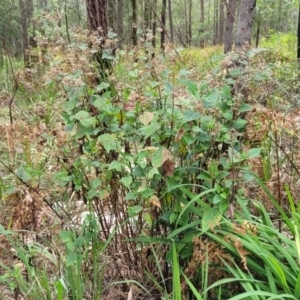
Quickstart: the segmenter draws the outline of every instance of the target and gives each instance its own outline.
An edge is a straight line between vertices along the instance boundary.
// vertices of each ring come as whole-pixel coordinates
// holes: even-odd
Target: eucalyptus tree
[[[246,44],[251,44],[252,25],[255,11],[256,4],[256,0],[241,0],[239,11],[239,17],[237,25],[237,31],[236,35],[235,46],[236,48],[240,48],[244,46]]]

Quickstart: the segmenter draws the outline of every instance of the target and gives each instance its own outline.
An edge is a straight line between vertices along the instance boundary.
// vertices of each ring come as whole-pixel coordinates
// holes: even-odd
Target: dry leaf
[[[181,139],[185,132],[184,128],[181,128],[177,134],[175,138],[175,140],[176,142],[180,140],[181,140]]]
[[[161,208],[161,204],[157,196],[153,195],[152,195],[149,200],[149,201],[152,205],[157,207],[160,208]]]
[[[151,112],[144,112],[143,114],[139,116],[139,119],[143,125],[147,125],[153,120],[154,116],[155,115]]]
[[[167,176],[172,176],[174,171],[175,165],[176,164],[169,159],[168,159],[164,162],[163,166],[164,174]]]

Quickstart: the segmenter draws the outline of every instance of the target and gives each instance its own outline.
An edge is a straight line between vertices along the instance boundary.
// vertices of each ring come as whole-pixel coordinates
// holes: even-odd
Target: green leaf
[[[197,177],[197,179],[207,180],[211,180],[212,179],[211,175],[207,172],[206,171],[202,171]]]
[[[253,148],[249,150],[248,153],[248,158],[251,159],[259,156],[261,151],[261,148]]]
[[[213,198],[213,204],[217,204],[221,202],[223,199],[224,198],[220,196],[222,195],[216,194],[215,195]]]
[[[155,176],[153,175],[158,175],[160,174],[157,167],[152,167],[154,168],[151,168],[147,175],[148,180],[149,179],[151,179]]]
[[[114,161],[110,163],[108,170],[115,170],[119,172],[123,171],[122,170],[122,165],[121,163],[117,161]]]
[[[154,81],[149,81],[149,83],[152,89],[153,89],[160,85],[160,82]]]
[[[201,118],[201,114],[199,112],[190,110],[186,110],[188,111],[184,111],[183,115],[184,119],[185,122],[189,122],[195,120],[197,120]]]
[[[240,112],[246,112],[251,110],[252,108],[253,107],[249,104],[244,103],[242,104],[241,105],[238,110]]]
[[[151,158],[151,162],[154,168],[155,167],[161,167],[165,161],[171,158],[171,154],[169,150],[163,146],[160,146],[155,152]]]
[[[190,74],[190,71],[185,69],[181,69],[178,73],[178,75],[179,77],[186,76]]]
[[[127,177],[122,177],[121,180],[121,182],[125,187],[130,188],[130,186],[132,182],[132,176],[125,176]]]
[[[247,123],[247,121],[243,119],[239,119],[241,118],[237,119],[233,124],[233,127],[236,129],[240,129],[244,127]]]
[[[78,112],[73,116],[73,119],[80,120],[82,120],[87,118],[91,115],[87,112],[88,111],[82,110]]]
[[[88,117],[88,118],[80,120],[80,122],[82,125],[83,126],[87,128],[94,127],[97,123],[97,119],[94,117]]]
[[[138,78],[138,70],[136,69],[134,70],[129,72],[128,75],[133,78]]]
[[[173,212],[172,212],[169,217],[169,221],[171,225],[172,224],[176,222],[178,217],[178,214]]]
[[[136,206],[129,207],[128,210],[128,215],[131,217],[135,216],[140,213],[143,209],[143,207],[139,205],[134,205]]]
[[[160,130],[161,124],[157,122],[155,122],[149,125],[146,125],[141,128],[142,133],[143,133],[145,138],[147,138],[154,134],[159,128]]]
[[[102,50],[102,59],[113,60],[114,58],[113,53],[112,55],[112,50],[110,49],[104,49],[106,50]]]
[[[111,150],[116,150],[117,146],[117,144],[114,136],[109,134],[103,134],[98,137],[98,140],[105,149],[108,154]]]
[[[99,92],[110,87],[110,84],[106,82],[101,82],[99,86],[98,84],[95,89],[98,93]]]
[[[75,264],[77,262],[78,258],[78,254],[74,252],[70,252],[72,253],[69,253],[67,257],[66,266],[68,267]]]
[[[219,220],[219,219],[221,215],[218,208],[214,207],[215,208],[206,209],[203,214],[202,219],[202,230],[205,231],[212,229],[218,224]]]
[[[16,174],[19,178],[26,182],[26,181],[30,181],[28,180],[32,179],[32,177],[27,171],[22,168],[18,168]]]

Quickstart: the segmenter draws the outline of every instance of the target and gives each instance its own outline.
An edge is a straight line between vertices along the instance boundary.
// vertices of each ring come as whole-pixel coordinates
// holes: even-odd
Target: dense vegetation
[[[225,55],[221,46],[193,47],[185,48],[166,43],[163,53],[148,42],[111,51],[118,42],[111,31],[105,42],[109,47],[101,52],[101,63],[106,62],[106,69],[99,65],[99,37],[76,27],[69,27],[67,35],[56,36],[49,25],[54,20],[47,13],[44,20],[40,15],[36,22],[44,22],[45,30],[36,37],[37,45],[27,52],[31,68],[24,67],[19,53],[10,54],[2,47],[0,110],[0,286],[0,299],[66,299],[70,300],[127,299],[162,299],[166,300],[195,299],[300,299],[299,174],[299,67],[295,58],[297,39],[294,33],[271,33],[261,39],[259,48],[247,46]],[[16,37],[18,32],[11,31],[11,36]]]

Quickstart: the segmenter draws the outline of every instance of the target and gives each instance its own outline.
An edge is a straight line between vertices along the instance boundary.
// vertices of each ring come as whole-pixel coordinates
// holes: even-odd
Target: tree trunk
[[[166,34],[166,10],[167,0],[162,0],[162,4],[161,17],[161,25],[162,29],[161,34],[161,48],[163,52],[165,48]]]
[[[227,4],[226,0],[221,0],[225,2],[227,10],[227,15],[225,29],[224,48],[224,53],[228,53],[228,52],[232,51],[233,41],[233,30],[235,18],[236,10],[236,0],[229,0],[229,3]]]
[[[169,21],[170,31],[170,35],[171,43],[174,43],[174,32],[173,23],[172,8],[172,0],[168,0],[168,11]]]
[[[297,59],[300,64],[300,3],[299,5],[298,19],[298,23],[297,38],[298,38],[297,45],[298,46],[297,49]]]
[[[21,20],[22,32],[22,43],[23,51],[24,63],[27,68],[30,65],[28,52],[29,46],[28,27],[27,11],[26,6],[24,0],[19,0],[19,4]]]
[[[87,21],[89,29],[89,30],[94,31],[99,31],[100,36],[106,37],[108,32],[107,14],[106,10],[107,4],[107,0],[86,0],[87,16]]]
[[[199,31],[200,35],[200,47],[203,48],[205,43],[205,41],[203,35],[205,31],[204,30],[205,13],[204,2],[204,0],[200,0],[200,20],[201,26]]]
[[[123,23],[123,0],[117,0],[117,28],[118,40],[119,47],[121,46],[123,39],[124,30]]]
[[[253,20],[255,11],[256,1],[257,0],[242,0],[240,4],[239,14],[239,18],[237,27],[237,31],[235,45],[236,48],[241,48],[245,45],[247,44],[251,45],[251,37]]]
[[[191,45],[192,43],[192,0],[189,0],[188,3],[188,45]]]
[[[218,4],[218,0],[214,0],[214,35],[213,44],[216,45],[218,41],[219,29],[219,13],[218,8],[219,8]]]
[[[114,32],[116,29],[116,15],[117,17],[116,10],[116,5],[115,0],[108,0],[107,5],[108,5],[107,9],[108,19],[108,25]]]
[[[220,0],[219,13],[219,31],[218,44],[223,44],[224,38],[224,20],[225,22],[224,13],[224,4],[223,0]]]
[[[153,4],[152,9],[153,13],[152,24],[152,49],[153,47],[152,58],[156,57],[155,56],[156,40],[156,31],[157,21],[156,12],[157,4],[157,0],[153,0]]]
[[[137,46],[137,41],[138,43],[137,36],[137,2],[136,0],[132,0],[132,41],[134,46]]]
[[[110,60],[102,58],[102,51],[101,47],[105,42],[105,38],[107,37],[108,31],[107,14],[106,10],[107,8],[107,4],[106,0],[86,0],[87,17],[87,21],[88,25],[90,31],[97,31],[99,35],[103,37],[103,40],[98,52],[94,54],[94,59],[98,62],[99,66],[99,83],[102,81],[106,81],[108,76],[106,70],[111,70],[112,65]]]

